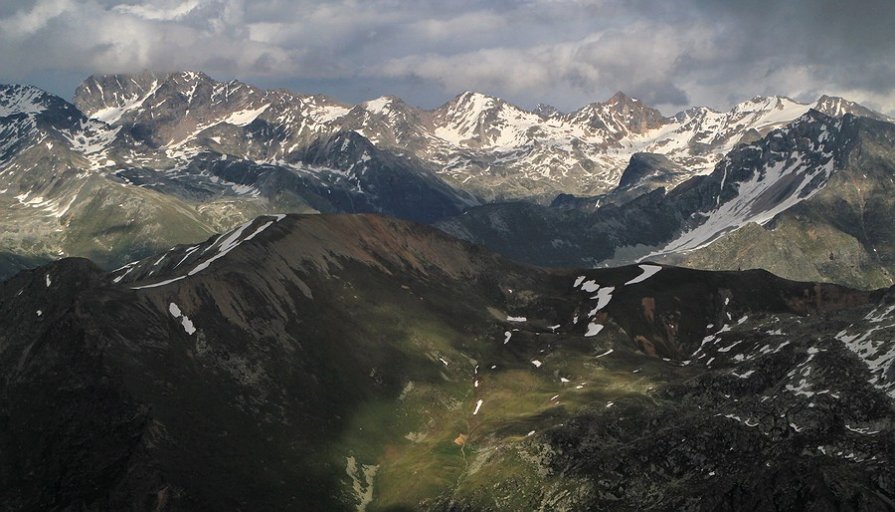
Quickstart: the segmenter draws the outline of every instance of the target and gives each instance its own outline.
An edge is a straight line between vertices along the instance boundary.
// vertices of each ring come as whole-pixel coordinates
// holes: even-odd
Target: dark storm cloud
[[[97,72],[126,72],[147,69],[200,69],[220,78],[236,77],[264,85],[328,93],[350,102],[386,94],[400,95],[411,102],[431,107],[464,90],[479,90],[527,106],[546,101],[568,110],[623,90],[669,112],[694,103],[723,108],[756,94],[783,94],[807,101],[823,93],[843,95],[889,112],[895,110],[892,24],[895,20],[895,2],[870,0],[865,2],[740,0],[736,1],[682,0],[671,2],[636,0],[470,0],[450,2],[427,0],[332,1],[280,0],[8,0],[0,4],[0,82],[32,82],[68,96],[78,78]]]
[[[683,106],[688,105],[690,101],[686,92],[672,83],[667,82],[661,83],[646,83],[640,84],[634,88],[629,90],[629,94],[642,100],[651,105],[666,105]]]

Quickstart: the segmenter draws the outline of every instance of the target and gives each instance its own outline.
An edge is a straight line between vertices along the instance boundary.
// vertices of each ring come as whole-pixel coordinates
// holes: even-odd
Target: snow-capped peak
[[[536,114],[524,110],[495,97],[485,95],[481,93],[466,91],[434,112],[435,136],[456,146],[483,148],[500,148],[513,147],[523,144],[529,140],[526,134],[530,128],[537,126],[544,121]]]
[[[656,129],[669,122],[660,112],[633,98],[621,92],[617,92],[608,101],[592,103],[569,115],[568,119],[574,124],[586,126],[610,140],[621,138],[629,134],[640,134]]]
[[[810,109],[810,105],[797,102],[787,97],[778,96],[770,97],[756,97],[749,101],[738,104],[730,111],[734,116],[741,115],[750,122],[752,128],[760,130],[766,127],[788,123],[802,115]]]
[[[43,112],[47,107],[46,102],[50,96],[42,90],[32,86],[12,85],[0,85],[0,117],[4,117],[19,114],[35,114]]]
[[[543,103],[539,103],[532,112],[544,118],[550,118],[556,116],[562,115],[562,112],[558,108],[548,104]]]
[[[364,106],[367,111],[376,114],[388,114],[391,110],[393,104],[399,100],[392,96],[384,96],[364,102]]]
[[[493,111],[502,107],[506,103],[498,98],[480,93],[471,91],[467,91],[462,93],[444,105],[436,111],[436,116],[441,116],[450,119],[455,119],[462,118],[469,121],[475,121]]]
[[[369,100],[360,105],[368,114],[375,116],[382,116],[394,122],[414,115],[414,108],[407,105],[404,101],[397,97],[393,96],[381,96],[381,97]],[[397,130],[397,127],[392,128]]]
[[[824,95],[817,100],[813,107],[816,110],[832,117],[841,117],[847,114],[873,118],[878,120],[889,121],[894,120],[890,117],[871,110],[859,104],[840,97]]]
[[[827,113],[832,116],[840,116],[844,115],[850,111],[849,107],[855,104],[848,102],[842,98],[824,95],[819,98],[815,106],[815,109],[822,112]]]

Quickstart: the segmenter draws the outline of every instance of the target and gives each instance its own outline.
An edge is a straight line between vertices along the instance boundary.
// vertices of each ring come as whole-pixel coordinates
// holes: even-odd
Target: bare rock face
[[[683,168],[662,155],[651,153],[635,153],[632,157],[619,182],[619,189],[625,190],[636,189],[651,189],[668,186],[679,180],[679,175],[685,172]]]

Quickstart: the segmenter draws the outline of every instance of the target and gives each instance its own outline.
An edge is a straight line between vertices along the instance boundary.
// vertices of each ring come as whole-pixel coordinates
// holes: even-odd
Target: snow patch
[[[723,203],[719,203],[702,224],[682,234],[663,248],[644,257],[645,258],[671,253],[693,251],[707,246],[723,235],[737,230],[750,223],[766,224],[780,213],[809,198],[822,189],[823,184],[809,191],[806,188],[821,176],[824,185],[835,170],[835,160],[831,153],[823,165],[815,165],[806,161],[802,153],[793,153],[789,158],[771,163],[765,167],[757,170],[749,180],[737,183],[737,196]],[[781,184],[789,183],[793,184],[785,197],[777,197],[781,192]],[[725,170],[729,162],[724,162]]]
[[[612,294],[616,288],[613,287],[605,287],[599,289],[596,296],[591,298],[597,300],[597,304],[593,310],[587,316],[593,316],[599,311],[606,307],[610,302],[612,298]]]
[[[374,480],[379,467],[378,465],[358,465],[354,456],[347,457],[346,472],[351,480],[352,489],[356,505],[355,512],[365,512],[367,508],[373,499],[374,489]]]
[[[600,286],[596,282],[595,280],[589,280],[584,282],[581,286],[582,291],[592,293],[598,290]]]
[[[201,263],[188,273],[190,277],[208,268],[210,264],[226,255],[241,243],[240,237],[243,233],[254,221],[249,221],[233,231],[225,238],[221,241],[217,242],[218,250],[217,254]],[[253,236],[264,229],[259,229]],[[265,224],[264,228],[268,227]]]
[[[835,338],[861,359],[873,377],[869,382],[875,387],[884,391],[891,397],[895,397],[895,384],[885,377],[895,363],[895,346],[891,342],[891,334],[885,331],[890,330],[893,326],[891,322],[883,323],[893,311],[893,307],[884,308],[880,306],[867,314],[865,318],[870,324],[866,330],[852,333],[848,331],[856,326],[850,326],[837,334]]]
[[[159,287],[184,279],[187,276],[181,276],[175,278],[148,285],[146,285],[130,288],[133,290],[138,290]]]
[[[169,305],[169,313],[176,319],[181,319],[181,324],[188,335],[195,334],[196,330],[192,321],[185,315],[184,316],[179,306],[175,303],[171,302]]]
[[[161,85],[157,80],[142,94],[137,94],[128,98],[121,99],[116,96],[116,104],[100,109],[93,113],[91,117],[111,125],[119,121],[124,114],[134,109],[139,107],[149,98],[154,95]]]
[[[598,324],[593,322],[590,322],[587,328],[587,332],[585,334],[586,337],[594,336],[598,334],[602,331],[604,327],[602,324]]]
[[[270,106],[270,104],[265,104],[260,107],[255,109],[245,109],[231,114],[223,120],[224,123],[244,127],[251,123],[267,110]]]
[[[640,264],[639,267],[642,271],[641,275],[638,276],[624,283],[625,286],[640,283],[645,281],[659,272],[663,268],[661,266],[648,264]]]
[[[5,94],[0,95],[0,117],[4,117],[17,114],[37,114],[46,110],[40,101],[46,94],[42,91],[34,87],[26,86],[13,86],[5,89]]]

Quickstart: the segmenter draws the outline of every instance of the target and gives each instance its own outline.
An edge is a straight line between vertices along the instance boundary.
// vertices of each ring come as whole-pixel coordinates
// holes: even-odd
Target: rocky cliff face
[[[764,272],[706,272],[651,265],[584,271],[547,271],[516,264],[425,227],[380,216],[263,216],[198,245],[182,246],[106,274],[85,260],[68,259],[22,273],[0,286],[0,499],[8,510],[219,510],[223,509],[398,510],[642,509],[733,510],[819,508],[885,509],[893,498],[892,451],[892,294],[785,281]]]

